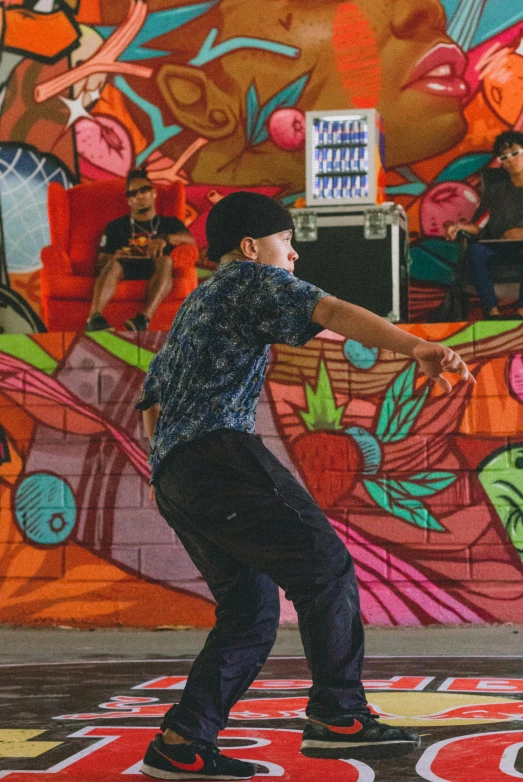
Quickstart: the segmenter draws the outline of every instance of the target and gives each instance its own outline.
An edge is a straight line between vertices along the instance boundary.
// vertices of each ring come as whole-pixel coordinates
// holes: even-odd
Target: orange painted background
[[[438,302],[451,279],[457,249],[442,239],[445,223],[472,216],[479,199],[479,170],[491,162],[491,144],[497,132],[522,126],[523,96],[523,13],[519,5],[498,0],[365,0],[297,3],[290,0],[258,0],[254,5],[228,0],[55,0],[37,0],[34,12],[19,0],[8,0],[0,10],[1,41],[0,76],[0,195],[10,282],[40,315],[39,290],[40,248],[48,243],[45,190],[48,181],[74,182],[122,177],[130,167],[143,166],[157,183],[181,179],[187,185],[187,219],[204,253],[204,221],[211,204],[232,190],[244,187],[267,188],[289,206],[303,197],[305,174],[303,121],[306,110],[377,107],[385,123],[388,197],[401,202],[409,216],[412,261],[411,312],[418,321]]]

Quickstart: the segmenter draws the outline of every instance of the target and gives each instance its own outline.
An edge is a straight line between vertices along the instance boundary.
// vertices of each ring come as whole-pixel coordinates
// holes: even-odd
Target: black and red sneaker
[[[256,773],[256,766],[250,763],[234,759],[221,754],[217,747],[207,742],[199,741],[174,745],[165,743],[161,734],[157,734],[146,751],[141,769],[142,773],[156,779],[171,780],[210,779],[229,780],[240,780],[252,778]]]
[[[383,759],[397,757],[407,754],[419,747],[422,740],[417,733],[381,723],[370,714],[364,715],[347,716],[328,723],[311,718],[307,720],[303,733],[301,753],[309,757],[343,759]]]

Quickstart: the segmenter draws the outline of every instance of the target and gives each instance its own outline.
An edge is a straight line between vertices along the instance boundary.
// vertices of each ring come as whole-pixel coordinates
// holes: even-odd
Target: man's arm
[[[400,329],[388,321],[363,308],[327,295],[321,299],[316,306],[312,315],[313,322],[345,337],[353,339],[365,345],[393,351],[410,357],[417,361],[422,371],[433,380],[446,392],[451,391],[451,385],[448,380],[442,377],[442,372],[451,372],[460,375],[463,379],[475,381],[461,357],[451,349],[438,343],[429,342]]]
[[[523,227],[515,227],[505,231],[502,237],[503,239],[511,241],[523,241]]]
[[[182,244],[195,244],[194,238],[188,229],[182,230],[173,233],[168,234],[167,239],[168,244],[172,245],[173,247]]]
[[[186,229],[167,234],[160,234],[149,242],[149,251],[153,259],[157,260],[163,255],[170,255],[174,248],[183,244],[190,244],[194,245],[195,241],[191,233]]]
[[[155,404],[149,408],[142,411],[143,416],[143,420],[145,431],[150,442],[154,434],[155,429],[158,419],[160,411],[160,404]]]

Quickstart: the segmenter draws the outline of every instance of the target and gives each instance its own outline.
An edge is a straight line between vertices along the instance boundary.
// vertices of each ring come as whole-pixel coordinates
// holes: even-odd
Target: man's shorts
[[[124,280],[148,280],[153,274],[155,270],[155,265],[152,258],[131,257],[129,258],[118,258],[118,262],[122,265],[124,272]]]

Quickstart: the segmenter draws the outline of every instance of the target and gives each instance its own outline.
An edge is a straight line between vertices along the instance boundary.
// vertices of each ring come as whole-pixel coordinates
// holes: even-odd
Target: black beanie
[[[271,197],[254,192],[239,191],[227,195],[213,206],[208,215],[206,223],[206,234],[208,245],[208,259],[214,262],[218,262],[222,256],[238,247],[243,237],[251,237],[257,239],[287,230],[294,230],[294,224],[289,211]]]

